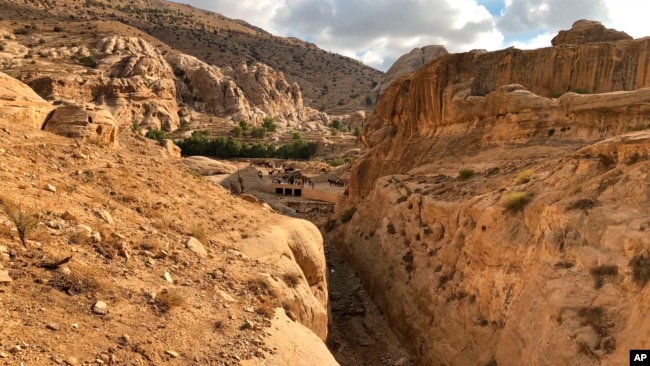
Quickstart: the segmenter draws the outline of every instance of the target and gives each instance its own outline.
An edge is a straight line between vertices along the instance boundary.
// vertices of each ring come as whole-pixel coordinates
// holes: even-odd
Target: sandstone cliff
[[[629,349],[649,347],[647,329],[650,317],[644,303],[649,296],[650,220],[650,132],[640,132],[606,140],[560,158],[530,160],[530,150],[483,152],[463,165],[446,163],[458,169],[463,166],[474,168],[477,174],[465,181],[456,180],[455,173],[439,165],[438,169],[381,177],[370,195],[359,206],[339,238],[340,247],[353,262],[370,291],[379,302],[388,318],[424,365],[510,364],[572,365],[625,364]],[[520,194],[526,195],[519,208],[510,202]],[[527,179],[520,178],[526,168],[531,170]],[[543,149],[551,156],[558,152],[551,149]]]
[[[432,45],[421,47],[422,48],[415,48],[407,54],[403,55],[394,62],[384,75],[376,88],[377,95],[381,95],[395,79],[401,76],[415,71],[429,61],[447,54],[449,53],[444,46]]]
[[[621,364],[627,362],[628,349],[648,346],[647,328],[649,316],[641,305],[649,295],[648,278],[650,249],[649,223],[650,179],[650,124],[650,41],[646,39],[609,42],[590,36],[593,42],[527,51],[511,49],[482,54],[472,53],[445,55],[428,63],[414,73],[397,79],[383,94],[373,114],[365,122],[362,140],[371,150],[352,166],[348,211],[342,217],[350,221],[337,232],[337,243],[351,260],[391,322],[423,365],[509,364],[572,365]]]
[[[398,79],[386,90],[366,124],[363,138],[369,148],[375,148],[372,154],[355,168],[351,193],[353,197],[367,194],[377,178],[383,175],[407,171],[417,165],[434,161],[452,152],[438,145],[439,137],[445,135],[462,135],[466,131],[474,136],[476,143],[467,145],[473,150],[495,143],[526,143],[530,140],[545,136],[550,129],[564,129],[562,138],[583,140],[579,135],[590,134],[592,138],[610,136],[627,128],[648,123],[647,105],[648,91],[634,91],[650,85],[650,38],[638,40],[548,48],[525,51],[512,48],[483,54],[469,53],[446,55],[430,62],[409,76]],[[513,132],[512,126],[528,130],[514,140],[487,140],[481,135],[495,133],[503,128],[505,134]],[[604,96],[596,94],[614,91],[628,92]],[[574,124],[582,128],[566,130]],[[508,87],[511,83],[523,86]],[[454,143],[449,148],[459,148]]]

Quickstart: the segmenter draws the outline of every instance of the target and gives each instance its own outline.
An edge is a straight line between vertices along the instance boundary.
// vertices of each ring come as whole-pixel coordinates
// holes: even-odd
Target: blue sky
[[[480,0],[476,3],[485,7],[491,15],[495,17],[499,17],[502,11],[504,10],[505,6],[505,1],[501,0]]]
[[[650,13],[650,1],[644,0],[178,0],[196,7],[217,12],[231,18],[241,19],[279,36],[296,37],[316,44],[323,49],[356,58],[371,66],[384,71],[399,57],[415,48],[434,44],[443,45],[451,52],[462,52],[474,49],[496,50],[512,46],[523,49],[549,47],[551,39],[562,29],[569,29],[576,20],[587,19],[601,21],[605,26],[624,31],[636,38],[650,36],[650,29],[647,25],[647,18]]]

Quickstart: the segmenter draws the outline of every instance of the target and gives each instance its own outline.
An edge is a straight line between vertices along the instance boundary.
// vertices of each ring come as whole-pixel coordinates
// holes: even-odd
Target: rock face
[[[407,54],[403,55],[395,61],[387,71],[378,86],[378,94],[381,95],[395,79],[401,76],[417,70],[426,63],[431,60],[448,54],[448,52],[444,46],[436,45],[431,45],[420,48],[415,48]]]
[[[235,244],[236,248],[243,253],[264,263],[272,264],[287,271],[281,279],[270,275],[264,275],[260,279],[271,292],[279,295],[278,301],[284,305],[290,313],[289,316],[313,331],[323,342],[327,337],[328,311],[328,293],[326,279],[326,267],[322,239],[319,231],[312,223],[302,220],[288,218],[258,236],[245,239],[239,243]]]
[[[608,42],[627,40],[632,40],[633,38],[626,33],[612,29],[605,28],[600,22],[587,20],[582,19],[575,22],[570,30],[561,30],[551,41],[552,46],[569,45],[582,45],[591,43]]]
[[[106,65],[108,79],[103,81],[99,99],[103,99],[104,103],[108,106],[119,121],[126,125],[137,124],[144,128],[151,129],[161,129],[167,131],[175,131],[179,125],[178,109],[173,71],[160,52],[150,44],[139,38],[114,36],[101,40],[96,46],[101,58],[100,65]]]
[[[448,153],[448,149],[459,149],[457,144],[441,147],[435,137],[441,135],[464,134],[465,130],[474,135],[475,143],[465,146],[470,150],[495,144],[513,142],[525,143],[531,139],[547,136],[549,129],[563,129],[563,137],[582,140],[589,135],[591,139],[605,137],[648,122],[648,90],[635,90],[650,86],[650,38],[640,40],[593,44],[576,47],[548,48],[526,51],[510,49],[482,54],[470,53],[447,55],[432,61],[407,78],[399,79],[386,90],[365,127],[363,140],[369,148],[377,147],[366,159],[356,166],[350,193],[352,197],[367,194],[378,176],[406,171],[416,165],[433,161]],[[563,93],[567,91],[593,93],[618,92],[607,95]],[[582,128],[566,130],[577,124]],[[509,134],[514,140],[502,140]],[[562,95],[559,99],[548,98]]]
[[[49,114],[55,107],[47,102],[37,94],[27,85],[5,74],[0,72],[0,119],[6,120],[12,123],[16,123],[25,125],[29,125],[36,129],[40,129]]]
[[[271,354],[266,354],[264,359],[244,360],[241,365],[248,366],[284,366],[288,364],[299,366],[309,366],[313,365],[326,366],[333,366],[340,365],[336,361],[323,342],[316,336],[305,328],[294,322],[280,309],[276,309],[275,316],[273,317],[269,331],[268,341],[276,347],[278,351]]]
[[[117,125],[111,113],[103,108],[90,105],[68,105],[57,108],[49,119],[43,125],[42,129],[62,136],[74,138],[81,138],[85,140],[100,143],[100,144],[114,147],[118,145],[117,137],[118,131]]]
[[[463,184],[446,175],[394,175],[381,178],[370,196],[360,205],[340,239],[341,247],[355,263],[356,268],[394,326],[420,358],[420,364],[466,365],[471,364],[572,364],[579,365],[622,364],[627,362],[628,350],[638,344],[648,346],[647,334],[637,331],[650,325],[650,313],[640,305],[650,296],[650,288],[638,274],[647,269],[650,252],[650,218],[645,209],[650,202],[650,132],[607,140],[541,166],[531,181],[519,184],[514,174],[477,173],[474,184]],[[508,209],[506,205],[512,194],[519,191],[533,194],[532,203],[520,209]],[[612,157],[613,165],[603,166],[603,156]]]
[[[125,129],[136,125],[145,129],[176,130],[182,122],[191,122],[188,110],[230,119],[238,123],[242,119],[258,125],[267,115],[275,118],[281,128],[288,126],[297,127],[299,122],[322,119],[327,116],[303,105],[302,93],[298,85],[288,83],[283,74],[262,63],[258,63],[248,66],[244,61],[234,68],[221,68],[207,64],[192,56],[171,52],[165,56],[157,49],[143,39],[134,37],[111,36],[100,40],[91,51],[84,47],[38,51],[55,59],[65,57],[85,58],[97,63],[93,71],[86,74],[50,74],[46,72],[32,73],[24,78],[38,94],[47,99],[68,102],[73,99],[77,103],[93,103],[103,106],[111,112],[118,125]]]
[[[192,56],[181,54],[168,56],[169,61],[185,79],[185,83],[179,86],[184,99],[197,101],[195,106],[204,111],[223,117],[230,116],[234,121],[245,120],[255,123],[260,123],[265,116],[273,116],[280,119],[299,120],[307,120],[316,115],[317,111],[304,107],[300,87],[296,84],[289,84],[281,73],[277,72],[268,66],[260,63],[256,63],[250,66],[243,62],[233,69],[229,68],[222,69],[205,63]]]
[[[509,364],[565,364],[588,365],[626,363],[629,348],[648,345],[647,333],[636,330],[650,327],[650,313],[640,305],[650,297],[647,272],[650,268],[650,221],[647,209],[650,200],[650,95],[649,39],[521,51],[513,49],[481,54],[454,54],[433,60],[408,77],[398,78],[384,93],[364,126],[363,142],[372,149],[352,167],[349,201],[351,220],[338,231],[336,239],[394,327],[424,365]]]

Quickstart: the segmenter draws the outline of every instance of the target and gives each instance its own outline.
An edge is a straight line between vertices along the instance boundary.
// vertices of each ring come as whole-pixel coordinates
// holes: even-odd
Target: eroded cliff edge
[[[365,126],[364,142],[372,149],[353,168],[346,221],[337,232],[337,244],[348,256],[394,326],[423,365],[508,364],[579,365],[627,363],[628,349],[649,347],[647,330],[650,320],[645,304],[650,296],[647,282],[650,277],[650,176],[650,92],[649,39],[523,51],[512,49],[483,54],[454,54],[435,59],[410,76],[395,81],[384,94]]]

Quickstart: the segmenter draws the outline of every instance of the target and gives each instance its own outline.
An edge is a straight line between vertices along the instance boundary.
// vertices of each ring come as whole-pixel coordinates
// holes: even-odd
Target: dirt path
[[[370,366],[393,365],[403,366],[412,365],[407,353],[389,327],[379,308],[364,290],[360,280],[351,267],[343,259],[333,244],[326,241],[325,248],[329,275],[328,280],[332,318],[330,324],[330,331],[327,345],[339,363],[343,366]]]

